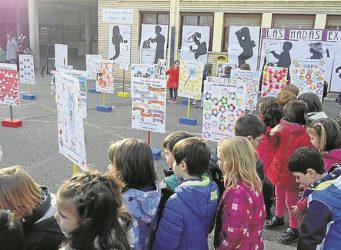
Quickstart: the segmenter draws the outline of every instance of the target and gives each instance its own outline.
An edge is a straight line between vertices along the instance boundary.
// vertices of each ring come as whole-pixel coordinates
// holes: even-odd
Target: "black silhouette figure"
[[[238,66],[240,66],[242,64],[246,63],[246,60],[250,59],[253,55],[253,49],[256,45],[254,41],[252,40],[251,39],[250,32],[248,27],[243,27],[235,33],[237,37],[239,43],[243,51],[238,57]]]
[[[291,64],[291,57],[289,52],[292,48],[292,43],[290,42],[284,42],[282,47],[283,51],[281,54],[278,54],[274,51],[270,51],[276,59],[278,59],[277,65],[275,66],[279,67],[283,67],[288,69],[288,74],[287,79],[290,80],[290,75],[289,68]]]
[[[324,52],[322,48],[322,43],[320,42],[316,42],[318,43],[310,43],[309,45],[310,49],[310,53],[312,53],[312,57],[311,55],[310,59],[322,59],[323,57],[323,52]]]
[[[165,37],[161,34],[162,29],[159,25],[155,26],[155,31],[156,37],[154,38],[149,38],[147,41],[158,44],[156,46],[156,50],[154,62],[155,64],[159,62],[157,61],[160,59],[165,59],[164,56],[164,55]]]
[[[190,47],[190,51],[193,52],[196,60],[200,57],[199,56],[207,54],[207,46],[206,42],[200,42],[201,38],[201,33],[197,32],[195,32],[192,36],[187,39],[189,40],[193,39],[193,40],[197,47],[195,48],[194,49],[191,45]]]
[[[114,26],[113,29],[112,42],[115,48],[115,55],[111,58],[110,59],[114,61],[115,59],[119,57],[120,53],[120,45],[123,41],[123,39],[120,33],[119,26]]]

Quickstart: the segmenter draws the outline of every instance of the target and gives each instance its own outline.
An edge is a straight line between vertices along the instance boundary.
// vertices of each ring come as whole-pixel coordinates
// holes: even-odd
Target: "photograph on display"
[[[217,77],[230,78],[231,74],[231,70],[234,69],[238,68],[239,67],[235,64],[225,63],[218,62],[217,65]]]
[[[203,70],[203,64],[195,62],[189,62],[181,61],[180,63],[179,84],[178,92],[178,96],[187,98],[191,98],[197,100],[201,100],[201,90],[202,86]]]
[[[129,70],[130,60],[131,30],[131,26],[119,25],[110,25],[109,28],[109,60],[111,60],[116,64],[120,66],[118,67],[125,70]]]
[[[263,72],[262,84],[261,95],[262,97],[273,96],[271,97],[276,97],[281,89],[286,85],[287,81],[287,72],[288,72],[287,68],[269,66],[265,66]]]
[[[140,47],[140,64],[157,64],[159,59],[166,59],[166,53],[168,34],[168,25],[160,25],[146,24],[142,24],[141,38]]]
[[[111,61],[102,61],[101,64],[100,70],[97,74],[96,81],[96,91],[106,93],[114,93],[114,63]]]
[[[233,69],[231,74],[230,83],[232,85],[240,86],[244,86],[246,95],[245,98],[245,109],[248,111],[252,111],[256,110],[258,93],[260,78],[260,72],[258,71],[251,71],[245,70]]]
[[[60,44],[55,44],[55,67],[56,69],[63,68],[63,66],[68,65],[68,45]]]
[[[12,105],[13,106],[20,106],[19,89],[18,78],[17,65],[15,64],[8,64],[0,63],[0,104]]]
[[[161,133],[165,133],[166,119],[166,81],[164,80],[139,77],[132,80],[131,90],[132,106],[132,128],[137,129]]]
[[[33,55],[29,55],[19,54],[19,82],[22,84],[28,84],[33,85],[35,84],[35,80],[34,65]]]
[[[243,85],[238,86],[230,84],[230,79],[226,78],[211,77],[207,77],[204,87],[204,95],[203,118],[203,122],[202,137],[217,142],[230,136],[234,136],[234,127],[237,119],[245,114],[245,89]]]
[[[83,121],[81,112],[80,101],[80,92],[78,78],[57,71],[55,75],[56,79],[57,110],[58,130],[58,136],[59,152],[85,171],[86,160],[86,156]]]
[[[260,27],[256,26],[244,27],[246,26],[231,26],[229,29],[229,34],[228,57],[228,62],[232,64],[237,64],[238,67],[243,64],[249,64],[252,70],[257,70],[258,58],[259,43],[260,35]]]
[[[181,60],[188,62],[193,62],[193,61],[205,64],[208,59],[208,50],[210,38],[210,26],[192,26],[184,25],[182,30],[181,53]]]
[[[92,80],[96,80],[97,74],[99,72],[101,65],[102,59],[101,55],[97,55],[87,54],[86,57],[86,63],[87,79]]]

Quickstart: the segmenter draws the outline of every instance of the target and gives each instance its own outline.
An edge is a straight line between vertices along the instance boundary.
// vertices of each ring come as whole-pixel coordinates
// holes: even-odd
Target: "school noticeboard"
[[[165,133],[166,117],[166,80],[138,77],[137,77],[132,80],[131,90],[132,106],[132,128],[135,129],[143,130],[161,133]]]
[[[272,97],[276,97],[281,89],[286,85],[287,81],[287,76],[288,70],[287,68],[279,67],[265,66],[263,72],[262,84],[261,95],[263,97],[271,96]]]
[[[57,115],[58,127],[58,138],[59,152],[70,160],[84,170],[86,169],[86,156],[83,121],[81,112],[80,101],[80,93],[79,82],[76,77],[58,71],[55,72],[56,84]]]
[[[104,60],[101,62],[101,66],[98,73],[97,72],[96,83],[96,89],[98,92],[107,93],[114,93],[114,64],[112,61]]]
[[[179,81],[178,96],[187,98],[191,98],[197,100],[201,100],[201,90],[202,86],[203,70],[203,64],[195,62],[186,62],[181,60],[180,65]]]
[[[19,89],[18,78],[17,65],[15,64],[8,64],[0,63],[0,104],[3,104],[15,106],[20,106]]]
[[[133,24],[133,10],[131,9],[112,9],[104,8],[102,11],[102,19],[103,23],[126,24]]]
[[[245,114],[245,104],[246,90],[243,85],[238,86],[230,84],[230,79],[226,78],[211,77],[207,77],[204,87],[204,96],[203,119],[202,137],[212,141],[219,141],[229,136],[234,136],[234,127],[237,119]]]
[[[27,84],[34,85],[35,83],[34,63],[33,59],[33,55],[29,55],[19,54],[19,82],[22,84]]]

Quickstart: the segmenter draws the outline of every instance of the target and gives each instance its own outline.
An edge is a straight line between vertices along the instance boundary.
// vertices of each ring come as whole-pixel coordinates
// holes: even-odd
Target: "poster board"
[[[25,84],[34,85],[35,83],[35,79],[34,64],[33,55],[19,54],[19,81],[21,84]]]
[[[59,68],[65,66],[63,65],[68,65],[68,45],[60,44],[55,44],[55,67],[58,71]]]
[[[109,60],[111,60],[116,64],[120,66],[118,67],[124,70],[128,70],[129,69],[131,53],[131,26],[123,25],[110,25],[109,28],[109,42],[108,40],[109,48]]]
[[[104,60],[101,62],[101,66],[96,78],[96,91],[104,93],[114,93],[114,64],[112,61]]]
[[[178,96],[187,98],[191,98],[197,100],[201,100],[201,93],[203,74],[203,64],[195,62],[189,62],[181,61],[180,63],[179,84],[178,92]]]
[[[102,59],[101,55],[89,54],[87,54],[86,57],[86,65],[87,79],[92,80],[96,80],[97,74],[98,71],[100,70]]]
[[[18,77],[17,66],[16,64],[8,64],[0,63],[0,104],[10,105],[15,106],[20,106],[19,89]]]
[[[286,86],[287,80],[287,75],[288,71],[287,68],[279,67],[265,66],[263,72],[262,83],[261,96],[264,97],[270,96],[273,97],[277,97],[278,94],[281,89],[285,86]]]

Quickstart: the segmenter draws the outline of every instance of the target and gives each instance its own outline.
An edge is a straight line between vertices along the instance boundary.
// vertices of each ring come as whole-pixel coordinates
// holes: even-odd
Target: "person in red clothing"
[[[308,111],[307,103],[299,100],[294,100],[286,104],[283,109],[284,113],[284,117],[279,124],[270,130],[267,134],[269,143],[275,148],[275,152],[273,160],[267,172],[268,177],[275,187],[276,203],[275,215],[272,219],[267,221],[265,227],[267,229],[271,229],[284,226],[284,220],[285,206],[287,207],[289,215],[289,227],[285,233],[281,236],[279,240],[281,243],[288,244],[298,240],[298,232],[299,222],[298,218],[294,216],[292,209],[296,204],[298,200],[299,184],[295,181],[295,177],[289,172],[288,163],[291,156],[296,149],[302,147],[314,147],[310,142],[310,138],[306,131],[306,120],[305,118]]]
[[[167,83],[167,87],[169,88],[170,95],[170,99],[167,101],[170,103],[176,103],[177,94],[177,90],[179,85],[179,71],[180,61],[176,60],[168,71],[166,71],[166,74],[169,75]]]

